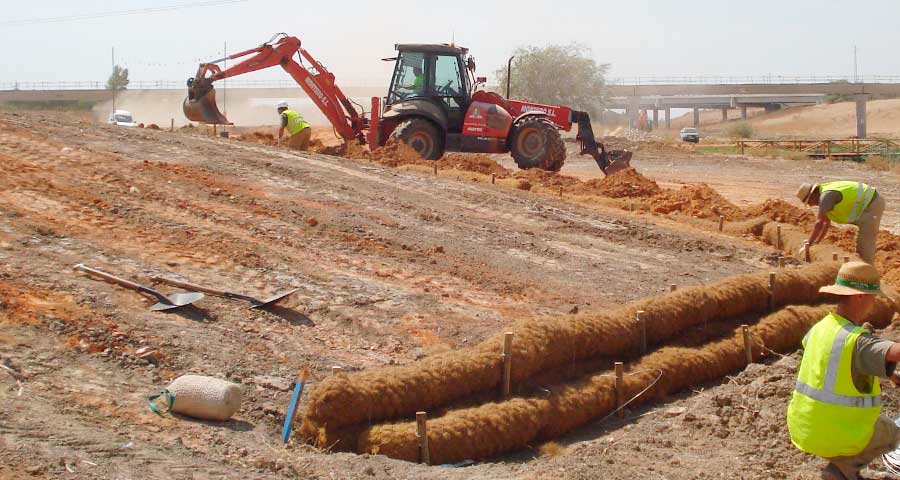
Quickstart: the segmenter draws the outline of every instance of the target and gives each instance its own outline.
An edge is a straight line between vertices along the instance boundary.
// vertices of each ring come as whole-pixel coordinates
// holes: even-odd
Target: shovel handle
[[[92,276],[100,278],[107,281],[121,286],[130,289],[137,291],[144,292],[146,288],[138,284],[112,275],[105,272],[88,267],[82,264],[77,264],[72,268],[86,273]]]
[[[225,297],[229,296],[227,292],[185,282],[165,277],[153,276],[155,277],[151,277],[151,281],[155,283],[162,283],[186,289],[192,291],[196,291],[205,293],[216,296]]]

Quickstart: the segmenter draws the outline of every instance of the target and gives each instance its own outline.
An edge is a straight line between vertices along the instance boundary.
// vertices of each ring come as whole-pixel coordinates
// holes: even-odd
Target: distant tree
[[[106,88],[110,90],[125,90],[129,83],[129,72],[127,68],[123,68],[119,65],[115,65],[113,71],[108,79]]]
[[[563,105],[586,111],[595,115],[603,108],[605,92],[605,77],[609,64],[599,64],[592,56],[591,50],[582,44],[572,43],[567,45],[551,45],[544,47],[529,46],[519,47],[512,54],[516,56],[512,64],[511,87],[511,97],[514,99],[553,105]],[[507,78],[507,66],[503,65],[495,71],[500,91],[505,93]]]

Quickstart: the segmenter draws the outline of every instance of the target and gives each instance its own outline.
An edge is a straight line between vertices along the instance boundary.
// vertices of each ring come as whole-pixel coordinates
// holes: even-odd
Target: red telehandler
[[[404,142],[426,159],[437,160],[447,151],[487,153],[510,153],[519,167],[558,171],[563,165],[567,152],[559,130],[570,131],[574,124],[578,126],[576,138],[581,143],[581,154],[591,155],[606,175],[630,166],[631,151],[609,151],[595,139],[588,113],[561,106],[552,106],[514,100],[480,89],[486,79],[474,77],[475,64],[467,49],[453,45],[407,44],[396,45],[398,56],[384,60],[396,62],[387,97],[383,99],[374,96],[369,119],[360,105],[347,98],[335,83],[335,77],[302,47],[299,39],[282,33],[258,47],[201,65],[195,77],[188,80],[188,96],[182,107],[187,118],[200,123],[229,124],[216,105],[213,83],[219,80],[279,65],[287,71],[330,121],[339,135],[347,142],[354,141],[376,148],[392,140]],[[226,70],[219,68],[219,62],[244,59]]]

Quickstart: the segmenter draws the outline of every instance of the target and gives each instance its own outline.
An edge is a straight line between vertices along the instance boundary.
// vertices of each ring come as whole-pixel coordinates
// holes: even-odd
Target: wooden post
[[[636,314],[636,318],[638,326],[639,331],[640,347],[640,352],[643,356],[647,351],[647,333],[646,322],[644,317],[645,311],[640,309]]]
[[[743,155],[745,152],[745,146],[744,141],[738,141],[739,145],[740,154]]]
[[[768,285],[769,297],[768,301],[769,305],[768,306],[770,311],[775,311],[775,292],[776,272],[770,272],[769,274]]]
[[[508,397],[510,393],[511,385],[512,348],[513,332],[506,332],[504,336],[503,357],[502,393],[502,397]]]
[[[430,455],[427,431],[427,413],[419,410],[416,414],[417,437],[419,442],[420,463],[427,465],[430,465]]]
[[[778,266],[779,268],[783,268],[785,263],[784,257],[783,255],[779,255],[777,261]]]
[[[753,363],[753,355],[750,340],[749,325],[742,325],[741,327],[743,336],[744,346],[745,353],[748,365]]]
[[[780,225],[776,225],[776,244],[775,246],[778,251],[782,250],[782,240],[781,229],[781,225],[779,224]]]
[[[342,372],[342,367],[338,366],[332,366],[332,374],[335,375],[336,375]]]
[[[170,132],[174,132],[174,118],[171,118],[170,121]]]
[[[492,173],[491,176],[491,183],[492,185],[495,184],[496,178],[496,174]]]
[[[848,263],[850,260],[850,256],[845,255],[843,258],[843,262],[846,263]]]
[[[563,187],[561,186],[560,185],[558,193],[559,197],[562,197],[563,195]]]
[[[623,362],[614,362],[615,376],[615,383],[616,405],[616,409],[621,408],[624,403],[624,382],[623,378],[624,374],[624,366]],[[624,409],[620,409],[617,413],[618,417],[624,417]]]
[[[434,161],[433,168],[433,173],[434,175],[438,175],[438,170],[437,161]]]
[[[718,231],[721,232],[723,231],[725,218],[724,216],[720,216],[719,218]]]
[[[805,250],[804,256],[805,258],[804,259],[807,263],[811,263],[811,246],[808,246]]]
[[[677,285],[675,284],[670,284],[669,287],[670,292],[675,292],[677,289]]]

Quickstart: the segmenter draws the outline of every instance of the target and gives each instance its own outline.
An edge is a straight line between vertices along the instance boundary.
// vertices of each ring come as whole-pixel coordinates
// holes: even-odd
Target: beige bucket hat
[[[882,290],[880,286],[880,275],[875,267],[867,263],[858,261],[844,263],[839,271],[834,285],[826,286],[820,288],[819,292],[845,296],[854,295],[886,295]]]
[[[814,184],[804,183],[799,188],[796,195],[801,201],[805,205],[806,205],[812,193],[818,186],[818,184]]]

